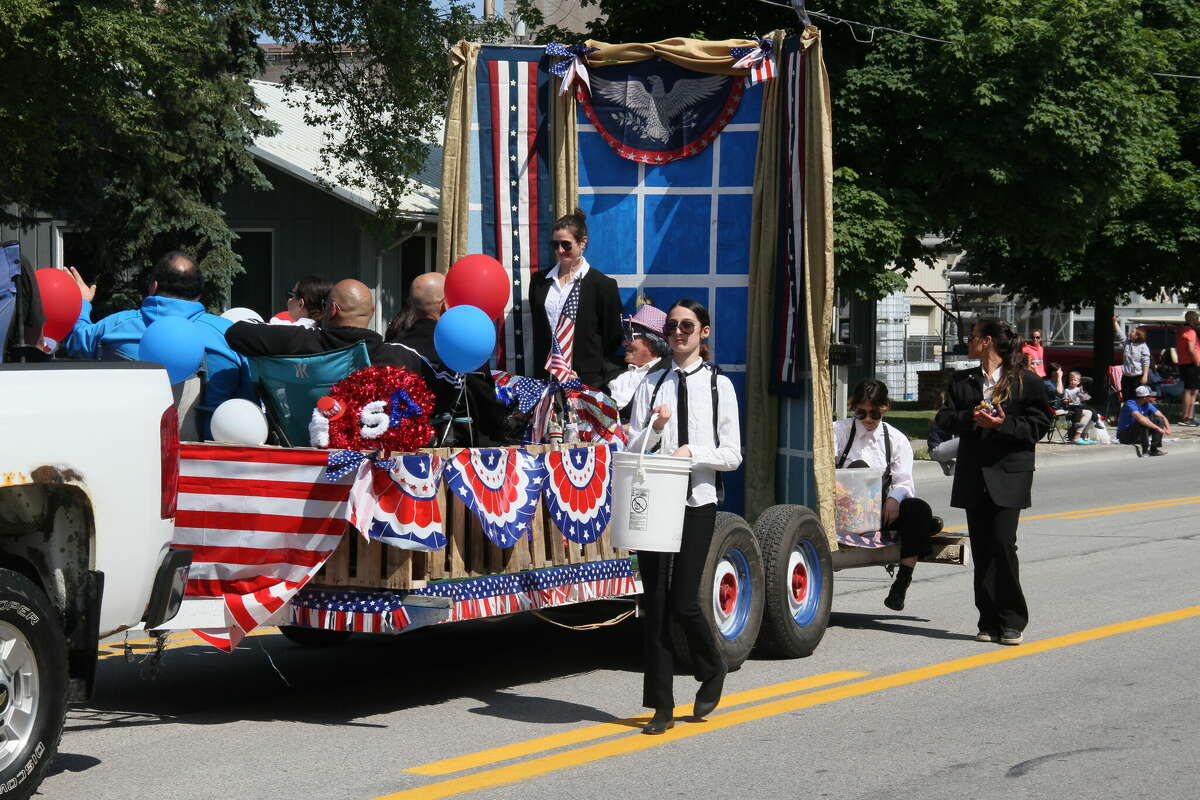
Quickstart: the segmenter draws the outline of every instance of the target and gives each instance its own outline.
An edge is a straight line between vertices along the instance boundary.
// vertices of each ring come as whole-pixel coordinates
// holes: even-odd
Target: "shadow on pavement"
[[[898,616],[890,613],[880,614],[831,612],[828,626],[849,629],[873,630],[945,640],[974,640],[974,635],[970,634],[922,627],[911,625],[897,624],[898,621],[927,622],[924,618],[912,616]]]
[[[58,752],[46,773],[46,777],[52,776],[65,772],[82,772],[103,762],[99,759],[91,756],[71,753]]]
[[[357,720],[462,698],[476,698],[487,705],[471,711],[483,715],[535,722],[609,721],[616,718],[588,706],[505,691],[595,670],[641,672],[641,632],[635,621],[587,632],[557,628],[526,613],[499,620],[456,623],[394,636],[355,635],[341,646],[317,648],[296,646],[279,635],[248,637],[233,654],[225,654],[203,644],[166,651],[157,680],[140,680],[139,666],[114,657],[100,661],[96,696],[89,705],[70,709],[66,732],[170,724],[210,725],[239,721],[289,721],[332,726],[387,727]],[[570,625],[605,620],[628,607],[617,603],[595,603],[553,610],[556,619]]]

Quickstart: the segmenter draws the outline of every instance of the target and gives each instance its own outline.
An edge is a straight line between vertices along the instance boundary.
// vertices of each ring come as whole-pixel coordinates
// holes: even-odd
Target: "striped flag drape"
[[[189,597],[221,597],[225,601],[227,629],[196,631],[202,638],[227,651],[236,646],[243,636],[276,613],[324,564],[340,542],[345,531],[353,472],[333,484],[323,477],[328,455],[323,451],[199,444],[182,446],[174,546],[189,548],[194,556],[185,595]]]
[[[510,270],[512,293],[497,336],[496,362],[497,368],[518,374],[532,374],[532,318],[528,304],[529,276],[541,269],[548,256],[546,243],[553,220],[553,206],[549,136],[550,75],[540,64],[545,54],[530,49],[489,47],[482,50],[477,69],[477,110],[480,162],[480,189],[483,250]]]
[[[806,348],[804,338],[805,293],[803,280],[804,224],[805,122],[804,108],[805,86],[804,51],[795,51],[793,42],[782,55],[785,65],[785,125],[780,173],[783,190],[781,194],[780,227],[775,320],[776,326],[772,388],[783,394],[799,395],[805,392],[803,384]]]

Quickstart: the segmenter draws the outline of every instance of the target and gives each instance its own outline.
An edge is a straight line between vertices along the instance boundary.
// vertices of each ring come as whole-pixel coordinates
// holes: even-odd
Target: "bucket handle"
[[[640,481],[644,481],[645,474],[644,459],[649,436],[647,435],[642,438],[641,450],[640,448],[637,470],[637,474]],[[647,432],[652,429],[654,421],[660,416],[657,412],[651,413],[647,426]]]

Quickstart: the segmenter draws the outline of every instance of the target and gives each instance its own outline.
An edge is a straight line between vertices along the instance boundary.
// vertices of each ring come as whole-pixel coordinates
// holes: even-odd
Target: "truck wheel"
[[[806,507],[794,505],[776,505],[762,512],[754,528],[762,550],[766,573],[765,616],[760,644],[765,652],[776,656],[792,658],[810,655],[817,647],[827,627],[831,607],[833,584],[832,560],[826,536],[817,516]]]
[[[0,569],[0,791],[6,797],[27,798],[36,790],[55,755],[60,741],[66,712],[68,683],[66,642],[60,618],[43,591],[25,576],[7,569]]]
[[[298,626],[281,626],[280,631],[285,638],[297,645],[309,647],[322,647],[339,645],[345,642],[351,635],[350,631],[331,630]]]
[[[705,617],[715,632],[717,643],[731,671],[738,669],[749,655],[757,639],[762,620],[765,582],[762,557],[758,543],[748,524],[738,515],[718,511],[711,542],[700,584],[700,605]],[[675,654],[680,665],[690,668],[692,664],[687,641],[680,626],[673,623],[672,632]]]

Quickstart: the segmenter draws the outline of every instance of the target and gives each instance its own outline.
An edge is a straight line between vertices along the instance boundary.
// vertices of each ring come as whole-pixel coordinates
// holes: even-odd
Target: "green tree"
[[[79,225],[103,272],[113,307],[133,306],[141,298],[140,273],[162,251],[182,246],[197,253],[211,304],[222,296],[241,267],[230,246],[234,238],[217,205],[218,197],[237,180],[265,184],[246,149],[253,137],[269,128],[255,113],[256,101],[247,80],[260,70],[262,57],[254,33],[266,20],[264,0],[199,0],[184,2],[109,0],[0,0],[0,148],[0,213],[11,223],[10,204],[23,210],[50,213]]]
[[[436,4],[431,0],[347,0],[335,4],[320,0],[273,0],[274,19],[269,31],[278,41],[293,44],[298,64],[283,79],[310,122],[332,131],[322,150],[324,178],[369,191],[377,201],[376,222],[382,227],[393,226],[403,218],[403,198],[426,165],[430,145],[441,144],[441,121],[448,99],[447,47],[460,40],[492,40],[509,32],[504,19],[477,20],[470,2],[455,0]]]

